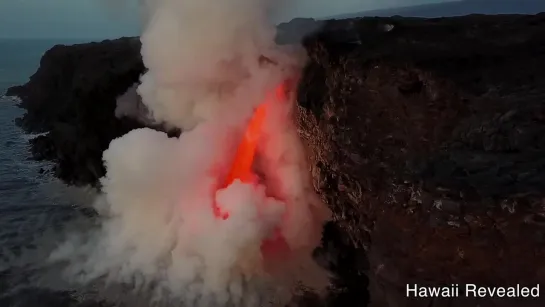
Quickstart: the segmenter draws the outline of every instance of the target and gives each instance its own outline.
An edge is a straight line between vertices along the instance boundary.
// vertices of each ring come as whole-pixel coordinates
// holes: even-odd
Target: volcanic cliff
[[[406,299],[406,284],[439,285],[474,283],[486,286],[534,285],[545,281],[545,166],[545,13],[533,16],[471,16],[451,18],[423,19],[394,17],[341,20],[321,23],[322,28],[303,40],[310,58],[299,85],[297,118],[311,164],[315,187],[334,213],[334,221],[325,228],[323,251],[330,257],[330,266],[340,277],[337,284],[340,294],[329,305],[360,306],[367,304],[367,289],[373,306],[543,306],[543,299],[489,299],[463,298],[452,301],[437,299]],[[135,120],[115,117],[116,98],[134,84],[144,69],[139,53],[139,42],[132,37],[118,40],[72,46],[55,46],[43,56],[39,69],[26,85],[10,89],[9,94],[20,96],[27,113],[19,122],[25,130],[50,133],[33,141],[33,156],[56,161],[58,176],[69,183],[94,184],[104,173],[100,156],[111,140],[142,124]],[[312,28],[313,20],[297,20],[298,25],[282,24],[283,35],[302,26]],[[302,36],[294,33],[278,40],[287,43]]]

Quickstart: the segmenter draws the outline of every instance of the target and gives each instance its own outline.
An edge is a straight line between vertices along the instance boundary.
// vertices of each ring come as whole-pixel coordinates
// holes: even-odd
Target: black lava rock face
[[[89,184],[94,185],[105,172],[102,161],[102,153],[108,146],[111,140],[120,136],[135,128],[143,127],[137,122],[127,118],[119,119],[115,117],[116,98],[123,93],[138,80],[144,69],[140,54],[140,44],[138,38],[123,38],[115,40],[68,46],[57,45],[45,53],[41,60],[39,68],[26,85],[10,88],[6,94],[19,96],[22,100],[21,106],[27,110],[26,114],[16,122],[26,131],[30,132],[49,133],[31,141],[33,158],[56,161],[55,173],[59,178],[70,184],[83,185]]]
[[[368,276],[371,306],[542,306],[545,299],[506,300],[466,298],[446,300],[430,298],[406,299],[406,284],[443,285],[471,283],[486,286],[536,285],[545,281],[544,255],[545,171],[545,13],[533,16],[476,16],[430,19],[395,18],[367,18],[334,22],[306,40],[310,61],[301,80],[298,91],[300,136],[307,145],[315,186],[334,213],[337,236],[324,235],[324,240],[339,244],[342,265]],[[334,32],[358,28],[361,44],[350,41],[340,42]],[[356,279],[345,278],[347,288],[353,293],[364,292]],[[387,31],[379,31],[381,24],[390,25]]]

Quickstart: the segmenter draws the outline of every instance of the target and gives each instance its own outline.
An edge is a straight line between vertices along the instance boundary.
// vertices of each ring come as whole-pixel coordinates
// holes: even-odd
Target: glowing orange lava
[[[223,184],[220,188],[224,188],[230,185],[237,179],[244,183],[251,183],[255,180],[255,175],[252,170],[255,155],[257,146],[267,114],[267,108],[273,103],[281,103],[286,101],[285,88],[285,84],[281,83],[275,90],[275,92],[269,94],[264,102],[257,107],[247,127],[242,140],[238,148],[231,168]],[[278,228],[274,234],[273,238],[263,241],[261,248],[263,253],[269,254],[288,247],[287,243],[281,234]],[[220,207],[215,202],[213,209],[215,216],[224,220],[229,219],[229,213],[222,211]]]

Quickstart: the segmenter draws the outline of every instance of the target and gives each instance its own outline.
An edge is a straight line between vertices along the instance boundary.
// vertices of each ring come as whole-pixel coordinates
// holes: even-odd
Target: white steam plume
[[[271,1],[259,0],[161,0],[147,0],[150,13],[146,30],[141,37],[143,59],[150,72],[143,76],[139,92],[144,101],[153,112],[157,120],[169,122],[183,129],[191,129],[200,121],[231,113],[247,115],[248,109],[261,102],[264,91],[273,89],[286,75],[286,70],[301,62],[299,57],[292,57],[280,51],[274,43],[275,30],[267,21],[267,5]],[[277,67],[263,66],[259,60],[260,56],[272,58],[279,62]],[[232,112],[232,108],[237,108],[240,112]]]
[[[285,101],[275,101],[269,108],[259,144],[256,170],[262,181],[257,186],[236,181],[225,188],[218,190],[231,164],[241,137],[254,108],[285,79],[294,79],[303,62],[301,54],[293,50],[282,49],[274,44],[274,29],[267,21],[267,1],[256,0],[147,0],[148,14],[146,28],[141,38],[144,63],[149,70],[141,79],[139,94],[157,121],[180,127],[184,130],[180,138],[168,138],[166,134],[149,129],[135,130],[112,142],[103,156],[107,170],[103,183],[103,199],[95,205],[102,216],[100,226],[95,232],[72,236],[51,255],[51,261],[68,261],[66,273],[71,280],[87,283],[101,281],[132,286],[137,293],[150,299],[140,301],[142,306],[163,305],[176,302],[175,306],[281,306],[289,300],[297,288],[302,286],[320,292],[327,284],[327,275],[312,259],[312,251],[319,243],[322,225],[330,213],[316,196],[310,183],[309,171],[293,119],[293,94]],[[278,229],[289,248],[274,252],[261,249],[263,240],[273,237]],[[217,219],[211,210],[215,202],[231,214],[227,220]]]

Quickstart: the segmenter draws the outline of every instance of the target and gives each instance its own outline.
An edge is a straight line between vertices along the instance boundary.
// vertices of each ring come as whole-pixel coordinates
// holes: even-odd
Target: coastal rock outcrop
[[[22,101],[21,106],[28,112],[16,122],[27,132],[44,133],[48,134],[31,141],[33,157],[56,161],[55,174],[66,183],[80,185],[95,184],[105,173],[102,161],[102,153],[108,146],[111,140],[143,125],[137,121],[127,117],[119,118],[115,117],[116,98],[121,95],[133,84],[137,81],[144,68],[140,54],[140,43],[138,38],[121,38],[121,39],[69,46],[57,45],[46,52],[40,62],[40,67],[25,85],[8,89],[7,95],[14,95],[20,97]]]

